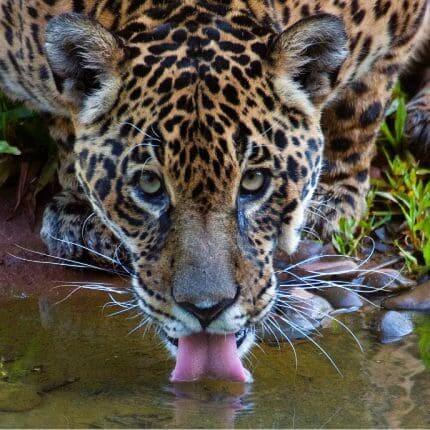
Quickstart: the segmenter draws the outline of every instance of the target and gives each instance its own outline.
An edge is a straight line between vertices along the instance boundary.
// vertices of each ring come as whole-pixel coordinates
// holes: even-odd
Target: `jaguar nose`
[[[225,299],[210,307],[199,307],[192,303],[188,302],[182,302],[178,303],[181,307],[194,316],[198,319],[203,329],[207,328],[222,312],[224,310],[234,303],[235,299]]]

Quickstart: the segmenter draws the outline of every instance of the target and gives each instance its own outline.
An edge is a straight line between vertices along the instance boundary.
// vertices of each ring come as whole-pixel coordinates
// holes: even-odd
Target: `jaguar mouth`
[[[175,340],[177,344],[176,364],[170,378],[171,382],[184,382],[197,381],[206,378],[232,381],[245,383],[252,382],[252,377],[249,371],[244,368],[240,357],[239,348],[244,339],[246,334],[241,331],[235,334],[212,334],[205,332],[196,333],[189,336],[183,337]]]

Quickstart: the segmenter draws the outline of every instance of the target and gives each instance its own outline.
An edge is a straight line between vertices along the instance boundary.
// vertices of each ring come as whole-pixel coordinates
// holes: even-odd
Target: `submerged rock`
[[[319,255],[323,252],[323,245],[321,242],[309,240],[302,240],[299,244],[297,249],[292,255],[288,257],[289,261],[293,264],[301,262],[306,260],[311,259]]]
[[[21,412],[30,410],[38,406],[42,400],[40,396],[34,388],[30,386],[19,383],[9,383],[0,381],[0,412]]]
[[[340,287],[336,286],[332,286],[327,288],[317,290],[316,293],[324,298],[335,308],[355,308],[357,309],[363,306],[363,300],[357,293],[345,288]]]
[[[430,280],[416,287],[412,290],[401,294],[397,296],[388,298],[382,302],[382,306],[388,309],[402,309],[407,310],[426,311],[430,311]]]
[[[333,309],[328,301],[323,298],[309,292],[297,288],[288,291],[288,296],[279,301],[277,314],[274,313],[270,321],[265,324],[266,328],[261,331],[260,335],[265,341],[272,342],[280,342],[287,341],[286,336],[291,340],[304,338],[310,333],[322,325],[330,319],[330,313]]]
[[[341,257],[325,257],[299,266],[298,269],[303,272],[307,272],[311,274],[317,274],[325,277],[336,276],[343,277],[347,277],[357,271],[358,266],[352,259]]]
[[[362,292],[374,292],[378,291],[385,292],[392,292],[404,289],[408,289],[416,285],[416,282],[404,276],[398,271],[394,269],[385,268],[374,271],[370,268],[368,272],[354,279],[352,282],[356,289]]]
[[[389,343],[394,342],[409,334],[413,331],[413,324],[411,319],[409,315],[404,313],[393,311],[387,311],[382,314],[381,318],[377,327],[378,332],[381,343]]]

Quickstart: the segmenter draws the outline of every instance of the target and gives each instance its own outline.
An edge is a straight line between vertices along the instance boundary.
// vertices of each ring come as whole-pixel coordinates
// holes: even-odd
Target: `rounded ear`
[[[47,25],[45,36],[45,48],[49,64],[53,73],[56,85],[59,91],[78,113],[78,119],[84,123],[91,123],[102,113],[107,111],[115,101],[120,84],[119,64],[124,57],[124,50],[119,40],[97,22],[84,15],[72,13],[57,16],[51,19]]]
[[[340,18],[329,14],[320,14],[303,19],[293,25],[276,37],[273,43],[270,55],[270,60],[274,66],[278,81],[278,88],[284,95],[297,94],[297,86],[306,93],[314,105],[319,106],[325,102],[331,94],[336,83],[339,71],[349,53],[347,36],[343,22]]]

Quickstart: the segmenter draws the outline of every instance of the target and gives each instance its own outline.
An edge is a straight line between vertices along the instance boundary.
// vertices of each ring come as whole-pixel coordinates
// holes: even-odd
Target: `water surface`
[[[425,337],[430,337],[430,317],[422,316],[417,317],[418,332],[397,343],[381,345],[368,329],[369,317],[361,313],[342,315],[342,319],[356,334],[365,350],[362,354],[350,335],[339,324],[326,328],[314,337],[336,362],[343,376],[339,375],[324,355],[309,342],[301,341],[295,343],[298,359],[296,369],[294,355],[288,345],[261,345],[253,350],[247,363],[255,378],[253,385],[214,382],[172,385],[167,380],[173,364],[157,338],[149,332],[143,337],[143,329],[127,334],[139,323],[138,319],[127,319],[127,315],[107,317],[109,311],[101,309],[107,298],[95,293],[82,292],[54,307],[55,298],[47,296],[21,298],[13,297],[0,299],[0,356],[4,360],[0,372],[11,384],[32,389],[38,402],[30,403],[18,393],[14,401],[22,403],[21,412],[0,412],[0,427],[109,427],[118,428],[151,427],[165,428],[178,427],[299,427],[430,427],[430,372],[425,366]]]

